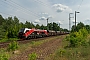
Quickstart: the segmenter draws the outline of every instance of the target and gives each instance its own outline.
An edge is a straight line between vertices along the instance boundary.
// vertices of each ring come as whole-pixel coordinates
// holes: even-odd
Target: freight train
[[[65,34],[67,33],[59,31],[45,30],[36,29],[32,28],[34,29],[23,28],[21,29],[20,30],[18,34],[18,38],[22,39],[26,39],[39,38],[41,37],[52,36]]]

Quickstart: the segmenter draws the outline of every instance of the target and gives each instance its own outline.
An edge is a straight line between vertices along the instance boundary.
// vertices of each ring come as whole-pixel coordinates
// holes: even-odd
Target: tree
[[[3,19],[2,15],[0,15],[0,24],[1,26],[4,21],[5,23],[4,17]]]
[[[86,26],[81,22],[77,24],[76,28],[75,30],[75,25],[72,26],[72,28],[71,32],[73,32],[77,31],[77,32],[84,27]]]
[[[54,22],[53,23],[53,29],[54,31],[58,31],[58,27],[59,28],[58,26],[59,25]]]
[[[44,30],[45,28],[46,27],[42,25],[41,24],[40,29]]]
[[[75,25],[73,25],[71,31],[72,32],[76,31],[75,30]]]
[[[24,25],[21,21],[19,24],[19,29],[24,28],[26,27]]]
[[[37,23],[35,28],[40,29],[39,23],[38,25]]]
[[[76,27],[76,31],[78,31],[84,27],[85,27],[83,23],[81,22],[79,23],[78,23]]]
[[[35,28],[35,26],[31,21],[30,25],[31,23],[30,28]]]
[[[14,15],[14,20],[13,20],[15,25],[18,25],[19,23],[19,19],[15,16]]]
[[[5,36],[5,30],[1,27],[3,27],[1,24],[0,29],[0,40],[4,38]]]
[[[53,24],[52,23],[48,23],[49,30],[53,30]]]
[[[85,25],[85,27],[88,32],[89,34],[90,32],[90,25]]]
[[[64,32],[69,32],[68,29],[63,29]]]
[[[31,28],[31,26],[30,22],[26,21],[25,24],[26,29],[27,28]]]

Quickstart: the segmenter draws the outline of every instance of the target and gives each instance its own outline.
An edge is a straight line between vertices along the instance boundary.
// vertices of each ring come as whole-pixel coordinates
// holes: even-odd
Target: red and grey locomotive
[[[26,39],[35,38],[48,36],[48,34],[47,30],[34,29],[33,29],[24,28],[20,29],[18,36],[20,39]]]

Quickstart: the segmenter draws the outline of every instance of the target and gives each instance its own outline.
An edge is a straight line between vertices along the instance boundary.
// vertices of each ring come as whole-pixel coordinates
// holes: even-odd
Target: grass
[[[34,53],[29,54],[29,60],[36,60],[37,58],[37,54],[33,52]]]
[[[0,42],[4,42],[15,41],[19,39],[17,38],[8,38],[10,39],[2,38],[4,39],[0,40]]]
[[[23,52],[24,51],[29,49],[33,47],[36,47],[46,42],[53,40],[57,38],[60,38],[62,36],[58,36],[56,37],[50,38],[42,40],[36,41],[32,41],[26,44],[23,44],[19,45],[19,50]]]
[[[13,51],[7,51],[7,48],[2,49],[4,50],[1,54],[0,52],[0,56],[2,53],[6,53],[11,57],[13,57],[17,55],[17,56],[23,52],[28,50],[29,48],[29,50],[33,48],[34,47],[36,47],[46,42],[56,39],[62,37],[60,36],[55,36],[55,37],[42,40],[29,42],[25,44],[19,44],[18,51],[20,51],[16,54],[13,54]],[[0,50],[2,50],[1,48]]]
[[[8,51],[7,53],[4,49],[0,49],[0,60],[8,60],[9,58],[9,56]]]
[[[76,48],[72,47],[68,47],[69,42],[65,40],[63,40],[62,44],[55,52],[45,59],[46,60],[90,60],[89,56],[90,58],[90,45],[77,47]],[[90,38],[89,37],[89,39],[90,39]]]

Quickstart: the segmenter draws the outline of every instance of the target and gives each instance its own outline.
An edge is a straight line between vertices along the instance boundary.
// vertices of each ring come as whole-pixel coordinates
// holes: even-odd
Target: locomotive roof
[[[25,31],[28,30],[40,31],[47,31],[47,30],[35,29],[36,28],[28,29],[30,28],[25,28]]]

